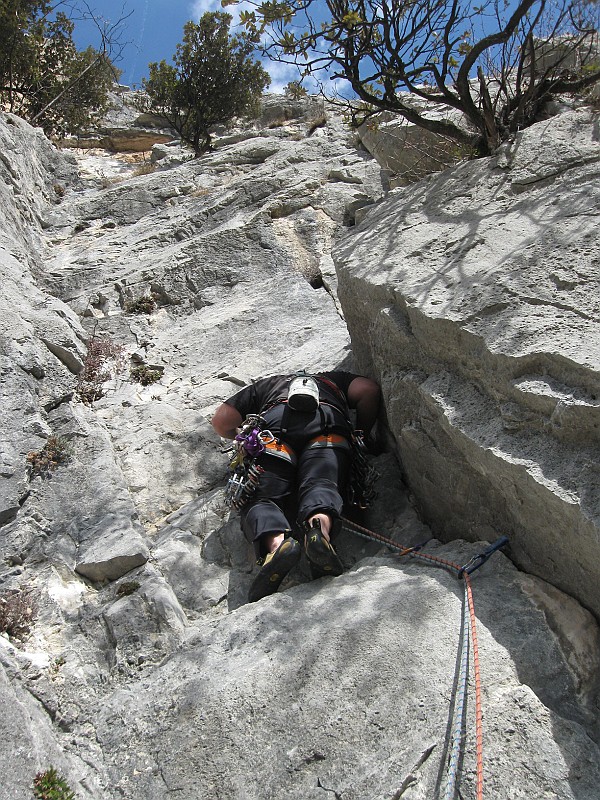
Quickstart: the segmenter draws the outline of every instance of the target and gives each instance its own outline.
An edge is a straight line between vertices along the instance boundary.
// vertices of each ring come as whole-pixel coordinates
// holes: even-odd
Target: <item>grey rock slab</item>
[[[0,112],[0,195],[4,207],[2,228],[14,240],[26,241],[31,245],[40,243],[36,233],[49,205],[59,204],[67,189],[77,185],[77,175],[73,159],[66,156],[50,143],[39,128],[34,128],[17,116]]]
[[[536,125],[529,132],[525,140],[518,138],[513,144],[502,146],[497,157],[497,165],[503,169],[510,169],[511,186],[516,191],[524,191],[529,185],[544,181],[550,181],[578,165],[597,163],[600,158],[597,125],[590,124],[590,113],[588,109],[581,110],[560,114]]]
[[[67,463],[59,464],[49,477],[38,477],[32,482],[29,496],[21,511],[24,520],[35,520],[45,533],[35,544],[35,552],[44,554],[47,559],[65,563],[87,577],[94,581],[114,580],[147,560],[149,553],[144,532],[139,522],[121,471],[111,451],[108,435],[91,410],[84,406],[65,403],[51,413],[50,420],[55,434],[66,443],[69,455]]]
[[[21,680],[15,674],[10,651],[1,640],[0,645],[0,735],[3,745],[0,749],[0,767],[2,774],[2,797],[6,800],[24,800],[32,796],[34,778],[38,773],[47,771],[52,765],[81,798],[100,798],[99,794],[89,790],[94,784],[94,779],[90,781],[89,768],[81,762],[65,753],[49,717],[43,707],[24,687]]]
[[[117,589],[122,591],[115,601],[106,605],[101,613],[113,648],[113,668],[117,673],[128,674],[135,673],[135,668],[144,667],[161,660],[174,649],[184,637],[187,618],[173,590],[163,577],[149,566],[144,571],[136,573],[131,580],[123,581]]]
[[[202,553],[202,541],[192,534],[182,531],[177,531],[172,533],[163,545],[154,549],[152,555],[186,612],[194,616],[216,606],[227,597],[229,584],[229,571],[227,567],[207,563]]]
[[[141,402],[123,408],[120,403],[99,404],[99,415],[106,420],[130,493],[143,520],[151,523],[167,515],[222,480],[227,465],[219,449],[219,439],[206,419],[196,411],[179,402],[169,402],[171,393],[154,400],[156,389],[149,388]]]
[[[449,706],[452,695],[461,617],[461,585],[448,572],[414,563],[403,565],[392,559],[370,559],[345,575],[298,586],[203,625],[148,679],[117,693],[99,710],[97,732],[117,789],[124,798],[158,798],[175,791],[183,798],[247,798],[320,797],[327,788],[346,798],[394,796],[408,780],[413,797],[433,797],[445,764]],[[481,570],[474,589],[483,687],[485,780],[496,798],[594,798],[599,776],[598,748],[587,735],[572,699],[573,685],[558,673],[564,660],[542,612],[526,599],[515,571],[500,556]],[[463,798],[475,797],[473,708],[469,705],[460,787]],[[432,551],[452,561],[474,551],[461,547]],[[523,635],[535,641],[535,658],[523,657]],[[128,755],[121,748],[123,727],[127,727]]]
[[[97,540],[87,543],[80,547],[75,565],[76,572],[94,581],[116,580],[147,561],[149,552],[147,547],[129,520],[120,518],[114,514],[107,514],[95,525],[93,531],[97,536]],[[89,536],[92,532],[88,529],[85,533]]]
[[[347,235],[333,254],[338,271],[338,291],[359,366],[383,385],[387,415],[409,485],[426,519],[440,537],[494,538],[502,533],[511,536],[511,553],[518,563],[578,598],[589,608],[600,614],[600,596],[595,566],[598,562],[598,496],[600,367],[597,258],[594,210],[599,201],[596,161],[600,151],[590,111],[571,111],[522,132],[515,140],[512,159],[499,166],[495,158],[466,163],[405,190],[395,190]],[[538,163],[541,177],[515,194],[513,167],[522,188],[524,171]],[[552,184],[540,179],[551,175],[544,165],[552,165]],[[571,140],[564,152],[556,143]]]
[[[417,126],[390,112],[383,112],[369,119],[358,128],[358,134],[363,145],[373,156],[383,169],[395,174],[394,185],[404,185],[413,183],[431,173],[439,172],[468,155],[468,151],[453,140]],[[465,124],[463,115],[448,106],[439,105],[425,116],[442,121],[450,121],[460,126]]]
[[[218,555],[211,557],[210,553],[215,553],[214,544],[210,543],[211,537],[220,540],[224,523],[229,516],[229,511],[225,505],[224,490],[222,486],[184,505],[165,519],[163,526],[157,530],[151,558],[171,586],[187,615],[193,618],[222,602],[228,595],[230,584],[230,571],[232,559],[223,548],[217,547]],[[247,556],[247,550],[238,534],[238,550],[242,550],[244,560]]]

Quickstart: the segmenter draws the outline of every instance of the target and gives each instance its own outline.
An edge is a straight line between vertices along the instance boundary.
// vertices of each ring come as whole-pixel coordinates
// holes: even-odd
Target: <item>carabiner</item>
[[[507,544],[508,544],[509,540],[507,536],[502,536],[488,547],[485,551],[473,557],[464,565],[460,569],[458,573],[458,579],[462,578],[464,574],[471,574],[488,560],[492,554]]]

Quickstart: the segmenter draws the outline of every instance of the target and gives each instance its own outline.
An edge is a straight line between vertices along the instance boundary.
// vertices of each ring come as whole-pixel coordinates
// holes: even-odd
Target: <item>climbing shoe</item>
[[[299,561],[301,554],[300,544],[292,537],[286,537],[275,553],[269,553],[265,558],[259,572],[250,587],[248,595],[249,602],[255,602],[277,591],[284,578]]]
[[[322,577],[327,575],[332,576],[338,576],[342,574],[344,570],[343,566],[333,547],[330,542],[326,539],[321,530],[320,521],[315,519],[306,534],[306,554],[310,564],[312,578]]]

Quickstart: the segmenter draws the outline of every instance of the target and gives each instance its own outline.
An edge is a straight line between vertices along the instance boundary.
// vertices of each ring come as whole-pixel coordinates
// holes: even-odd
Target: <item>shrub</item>
[[[64,440],[57,436],[50,436],[41,451],[33,451],[28,453],[27,458],[30,479],[39,476],[46,477],[61,464],[65,464],[69,459],[69,449],[67,444]]]
[[[150,385],[158,381],[162,375],[162,371],[158,369],[154,369],[147,365],[139,365],[130,369],[130,376],[133,381],[139,383],[144,386]]]
[[[107,338],[93,337],[89,341],[87,353],[83,363],[83,368],[78,377],[76,389],[76,393],[81,400],[88,405],[104,396],[103,384],[112,377],[121,368],[124,349],[121,345],[116,344]]]
[[[30,632],[31,625],[37,613],[37,605],[32,595],[32,590],[27,588],[9,590],[0,594],[0,633],[6,633],[10,638],[19,642],[24,640]]]
[[[259,62],[251,57],[256,45],[244,34],[230,35],[231,15],[220,12],[206,12],[197,23],[187,22],[184,27],[183,43],[178,44],[173,58],[174,66],[164,61],[149,64],[150,78],[143,81],[151,110],[164,117],[186,142],[193,147],[196,157],[211,148],[211,129],[214,125],[229,123],[235,116],[256,112],[263,90],[270,84],[270,77]]]
[[[146,295],[135,300],[132,300],[125,303],[125,310],[127,313],[142,314],[148,314],[156,309],[157,305],[155,297],[151,295]]]
[[[111,24],[93,16],[87,3],[53,3],[48,0],[4,0],[0,5],[0,107],[25,118],[32,124],[42,126],[46,134],[75,133],[95,123],[108,107],[108,93],[119,73],[111,64],[111,52],[120,50],[119,23]],[[91,47],[78,51],[73,36],[76,22],[86,18],[94,23],[101,34],[102,46],[97,50]]]
[[[37,773],[34,779],[33,789],[34,797],[39,800],[75,800],[74,792],[72,791],[63,777],[58,774],[55,768],[51,766],[49,769],[42,773]]]
[[[263,52],[281,64],[296,64],[302,76],[324,86],[327,79],[344,79],[349,85],[341,92],[337,80],[332,83],[331,99],[349,111],[355,125],[383,111],[391,111],[429,132],[456,140],[460,145],[474,148],[479,155],[488,155],[516,132],[536,122],[548,100],[563,93],[578,93],[600,82],[600,64],[595,53],[600,22],[600,4],[591,0],[557,0],[553,2],[483,0],[479,3],[426,0],[365,2],[350,0],[321,3],[316,0],[250,0],[240,17],[249,37],[262,43]],[[455,110],[455,114],[445,119],[435,112],[441,105]],[[238,0],[223,0],[223,5],[236,4]],[[583,75],[577,63],[587,68]]]
[[[290,98],[294,100],[298,100],[303,98],[307,96],[307,91],[305,87],[298,81],[290,81],[283,89],[285,95]]]

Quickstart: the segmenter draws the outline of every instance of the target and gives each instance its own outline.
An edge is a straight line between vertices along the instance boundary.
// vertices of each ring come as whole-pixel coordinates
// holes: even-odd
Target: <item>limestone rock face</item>
[[[358,134],[363,145],[373,156],[384,170],[390,173],[390,186],[401,186],[413,183],[429,174],[438,172],[468,155],[465,148],[460,146],[456,141],[421,128],[390,112],[383,112],[368,120],[359,127]],[[460,113],[450,107],[439,104],[426,114],[427,117],[443,121],[451,121],[460,127],[464,126],[464,118]]]
[[[274,596],[248,606],[247,591],[256,573],[254,554],[222,497],[228,456],[208,421],[217,405],[253,378],[269,373],[354,367],[354,357],[338,297],[332,257],[334,242],[362,216],[354,241],[366,275],[351,274],[349,243],[343,245],[342,292],[362,368],[382,378],[391,428],[418,404],[417,378],[435,360],[423,351],[423,363],[399,373],[394,327],[384,329],[386,354],[371,349],[380,320],[401,320],[399,311],[375,311],[374,299],[398,296],[377,276],[394,242],[395,215],[385,216],[398,195],[367,212],[381,196],[380,167],[355,142],[330,110],[271,96],[258,120],[218,134],[214,152],[190,161],[176,144],[143,171],[119,154],[79,153],[75,162],[22,122],[0,114],[0,190],[6,213],[0,223],[2,406],[0,542],[0,622],[21,602],[20,620],[0,635],[0,762],[3,798],[30,800],[34,775],[54,765],[81,800],[322,798],[326,792],[348,800],[384,797],[431,799],[443,790],[465,607],[464,583],[437,561],[395,556],[387,547],[343,530],[335,545],[347,571],[340,578],[312,581],[304,557]],[[491,798],[595,800],[600,774],[598,715],[599,629],[591,613],[557,587],[519,570],[498,552],[472,576],[482,681],[485,788]],[[373,458],[380,475],[378,501],[359,521],[397,546],[424,546],[420,554],[461,566],[484,550],[486,542],[440,544],[415,510],[392,451]],[[463,798],[476,798],[473,684],[468,693],[459,789]],[[520,196],[537,191],[536,170],[552,185],[552,155],[543,161],[520,161]],[[578,147],[591,159],[594,150],[583,119],[576,136],[568,129],[570,169],[577,170]],[[479,488],[467,467],[460,480],[433,452],[428,474]],[[460,186],[471,175],[510,169],[481,162],[452,172]],[[559,443],[588,457],[575,418]],[[436,500],[452,522],[457,516],[439,482]],[[491,539],[499,529],[491,525],[459,533]],[[391,391],[404,380],[416,388],[399,396]],[[486,220],[491,193],[475,209]],[[418,186],[414,202],[435,202]],[[466,388],[470,349],[462,351]],[[460,345],[446,333],[449,354]],[[463,203],[458,190],[446,203]],[[514,537],[517,555],[525,537]]]
[[[442,538],[494,539],[500,533],[511,536],[511,553],[518,564],[573,595],[596,614],[600,613],[599,564],[600,348],[597,223],[599,143],[596,118],[584,109],[557,116],[520,134],[494,158],[467,163],[404,190],[395,190],[347,236],[335,253],[342,303],[360,365],[383,382],[388,417],[407,480],[427,520]]]
[[[143,152],[151,150],[153,145],[168,142],[178,136],[161,117],[143,111],[140,104],[143,93],[139,91],[133,91],[124,85],[109,94],[109,109],[95,129],[74,137],[68,137],[60,141],[62,147],[85,148],[101,148],[115,152]]]
[[[450,574],[414,563],[402,566],[392,557],[365,558],[356,569],[337,579],[298,586],[258,604],[241,608],[216,624],[202,624],[149,679],[116,692],[96,718],[101,747],[111,754],[108,768],[116,790],[125,798],[160,798],[175,791],[183,797],[245,798],[321,797],[327,788],[345,798],[392,797],[408,786],[411,798],[433,798],[446,753],[445,733],[461,617],[460,586]],[[485,691],[486,745],[486,791],[490,797],[595,797],[600,770],[597,748],[583,732],[581,719],[569,700],[569,688],[555,672],[564,657],[543,631],[546,625],[543,609],[530,605],[527,596],[531,579],[519,577],[501,555],[493,566],[483,567],[475,589]],[[462,795],[475,797],[473,722],[470,709]],[[469,548],[435,549],[436,555],[463,563]],[[514,659],[517,640],[526,633],[533,652]],[[123,728],[134,719],[127,752],[119,748]]]

